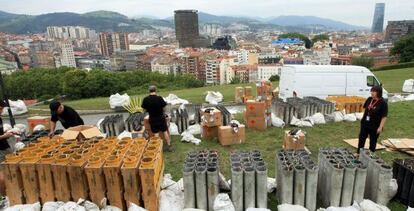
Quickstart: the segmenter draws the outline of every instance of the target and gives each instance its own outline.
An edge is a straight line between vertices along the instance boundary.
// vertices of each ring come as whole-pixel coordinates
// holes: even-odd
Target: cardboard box
[[[76,139],[79,141],[81,141],[85,139],[89,139],[95,137],[100,136],[102,135],[100,131],[96,126],[88,125],[82,125],[80,126],[72,127],[64,130],[63,134],[60,136],[62,137],[66,140],[72,140]]]
[[[283,144],[283,148],[286,149],[293,149],[295,150],[300,149],[304,149],[305,145],[305,135],[304,133],[300,133],[297,138],[289,134],[289,131],[285,131],[284,141]]]
[[[266,130],[267,126],[266,118],[264,116],[262,117],[245,117],[246,123],[248,128],[254,129],[257,130],[262,131]]]
[[[202,117],[202,124],[203,126],[212,127],[221,126],[223,122],[223,118],[221,113],[222,112],[215,108],[210,108],[214,110],[212,110],[208,112],[204,112],[206,111],[206,109],[202,109],[201,113]]]
[[[213,139],[218,137],[219,126],[210,127],[208,126],[203,125],[202,128],[202,137],[206,139]]]
[[[30,133],[31,132],[33,132],[34,127],[36,127],[38,125],[43,125],[48,131],[50,128],[50,126],[51,118],[47,116],[35,116],[27,118],[28,125]]]
[[[234,128],[230,126],[220,126],[218,132],[218,139],[221,145],[224,146],[239,144],[246,142],[245,141],[245,125],[242,125],[241,123],[237,129],[237,133]]]
[[[244,89],[244,95],[247,97],[253,97],[253,93],[252,88],[251,86],[246,86]]]
[[[235,102],[237,103],[241,103],[243,102],[244,94],[245,96],[244,89],[243,87],[242,87],[236,87],[235,90]]]
[[[250,100],[246,102],[246,117],[264,117],[265,115],[266,107],[266,103],[264,102],[259,102]]]
[[[252,96],[244,96],[243,99],[243,103],[246,103],[248,101],[254,100],[254,97]]]

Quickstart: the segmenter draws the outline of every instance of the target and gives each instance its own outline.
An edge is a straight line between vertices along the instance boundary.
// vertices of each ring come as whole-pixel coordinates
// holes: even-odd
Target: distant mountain
[[[332,19],[323,18],[312,16],[295,16],[291,15],[293,16],[281,16],[273,18],[266,20],[266,22],[283,26],[318,26],[325,27],[330,29],[339,30],[363,30],[367,28],[365,27],[357,26],[349,24],[340,21],[330,20]]]
[[[97,11],[85,13],[81,16],[89,17],[102,18],[109,18],[124,19],[128,19],[128,17],[119,13],[110,11],[106,11],[100,10],[101,11]]]

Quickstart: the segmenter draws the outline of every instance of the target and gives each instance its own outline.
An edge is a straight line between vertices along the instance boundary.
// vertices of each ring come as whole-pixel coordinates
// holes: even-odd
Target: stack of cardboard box
[[[235,90],[235,102],[238,103],[244,103],[248,100],[253,100],[254,98],[251,86],[250,86],[243,87],[236,87]]]
[[[295,150],[304,149],[305,147],[305,135],[303,132],[299,131],[297,134],[293,135],[287,130],[285,133],[283,144],[283,149],[287,150],[291,149]]]
[[[216,108],[210,107],[211,108],[206,108],[201,110],[202,120],[201,124],[202,128],[202,137],[207,139],[211,139],[219,137],[218,136],[218,131],[220,126],[222,126],[223,120],[222,114],[221,111]]]
[[[263,131],[267,128],[266,109],[266,104],[267,103],[256,101],[251,100],[246,102],[246,105],[245,120],[248,128],[250,128]]]
[[[244,143],[245,139],[245,125],[241,124],[237,125],[219,126],[218,137],[219,143],[224,146],[225,146]]]

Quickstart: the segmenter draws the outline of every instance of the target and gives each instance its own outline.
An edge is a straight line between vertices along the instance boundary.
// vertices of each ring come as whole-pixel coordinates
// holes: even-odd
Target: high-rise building
[[[373,19],[373,22],[371,32],[375,33],[379,33],[383,32],[384,16],[385,7],[385,3],[376,3],[375,8]]]
[[[129,50],[129,46],[128,33],[100,33],[99,37],[100,41],[101,52],[104,56],[108,57],[112,55],[115,51]]]
[[[197,10],[176,10],[174,18],[175,24],[176,39],[178,40],[180,48],[185,48],[190,47],[194,48],[203,47],[207,47],[211,45],[210,39],[202,37],[199,35],[198,12]]]
[[[96,31],[85,27],[79,26],[51,26],[47,27],[47,34],[49,38],[54,39],[70,39],[68,38],[75,39],[94,39],[94,41],[97,37]]]
[[[53,53],[55,49],[55,45],[53,42],[47,41],[34,41],[36,42],[31,42],[29,45],[29,54],[31,62],[30,66],[32,67],[47,68],[53,68],[55,67],[55,63],[53,55]]]
[[[386,28],[385,40],[388,42],[395,42],[402,38],[403,37],[410,34],[414,34],[414,20],[405,20],[401,21],[388,21],[388,24]]]
[[[60,60],[61,60],[60,64],[61,66],[72,67],[76,67],[76,62],[73,47],[72,43],[69,41],[64,41],[60,43],[61,55],[59,56],[61,56]]]

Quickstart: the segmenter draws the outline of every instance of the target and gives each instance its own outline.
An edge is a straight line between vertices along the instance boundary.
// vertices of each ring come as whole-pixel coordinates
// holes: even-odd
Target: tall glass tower
[[[375,33],[379,33],[383,32],[384,16],[385,7],[385,3],[376,3],[375,7],[375,11],[374,14],[372,27],[371,32]]]

